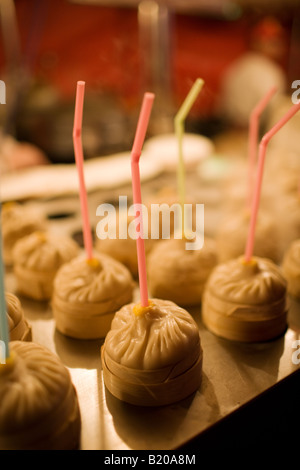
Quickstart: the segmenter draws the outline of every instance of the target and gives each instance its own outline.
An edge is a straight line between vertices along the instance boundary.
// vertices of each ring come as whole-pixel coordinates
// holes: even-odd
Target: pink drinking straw
[[[139,161],[150,117],[152,106],[154,99],[154,94],[145,92],[140,113],[133,145],[131,155],[132,186],[133,192],[133,201],[136,206],[138,203],[140,208],[142,203],[139,165]],[[144,241],[143,237],[138,235],[136,240],[137,246],[138,267],[141,304],[144,308],[148,306],[148,290],[147,286],[146,263]],[[140,233],[143,234],[142,213],[140,215],[141,222],[140,227]],[[136,219],[136,231],[138,226],[137,212],[141,209],[136,209],[135,215]]]
[[[249,127],[248,155],[248,186],[247,205],[250,209],[253,195],[254,175],[257,151],[258,140],[259,126],[259,119],[262,113],[266,107],[272,97],[277,90],[276,85],[269,90],[266,94],[258,103],[250,114]]]
[[[84,97],[85,85],[85,81],[78,81],[77,84],[75,110],[73,132],[73,142],[75,155],[75,159],[79,178],[79,184],[81,207],[81,211],[83,223],[83,234],[84,242],[87,258],[90,261],[93,257],[93,248],[92,235],[89,218],[87,196],[84,177],[84,163],[81,133],[82,135],[82,121]]]
[[[265,134],[260,143],[259,148],[259,152],[257,174],[256,184],[254,190],[254,194],[252,203],[252,207],[250,223],[245,253],[245,261],[247,262],[251,261],[252,256],[253,252],[254,242],[255,229],[259,205],[261,189],[263,174],[265,157],[267,146],[270,140],[300,109],[300,102],[297,104],[292,106],[288,112]]]

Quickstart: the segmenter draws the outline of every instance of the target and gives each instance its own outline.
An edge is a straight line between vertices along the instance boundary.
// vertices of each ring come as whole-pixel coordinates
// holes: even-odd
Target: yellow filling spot
[[[6,202],[2,204],[2,210],[10,210],[12,208],[17,206],[17,203],[12,201],[10,202]]]
[[[144,307],[143,307],[140,303],[135,305],[133,308],[133,312],[136,316],[140,316],[150,311],[153,306],[153,302],[149,301],[148,304],[148,306]]]
[[[35,232],[35,235],[38,240],[42,242],[46,242],[47,241],[47,237],[46,233],[40,231],[36,231],[38,232]]]
[[[242,258],[241,261],[243,265],[248,266],[257,266],[257,261],[253,258],[251,258],[248,262],[246,259]]]
[[[86,262],[89,266],[95,268],[99,267],[100,263],[100,262],[97,258],[93,258],[91,259],[87,259]]]
[[[6,357],[6,363],[4,364],[0,364],[0,376],[9,372],[12,370],[15,364],[15,360],[14,356],[16,356],[12,353],[7,359]]]

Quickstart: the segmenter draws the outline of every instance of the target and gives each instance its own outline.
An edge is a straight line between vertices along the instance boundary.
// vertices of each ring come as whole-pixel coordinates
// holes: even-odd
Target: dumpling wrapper
[[[79,406],[76,391],[71,381],[69,372],[56,356],[44,347],[38,344],[27,342],[14,341],[10,343],[10,357],[6,365],[0,365],[0,450],[76,450],[80,443],[81,420]]]
[[[153,297],[170,300],[181,306],[187,307],[201,304],[204,287],[212,270],[217,264],[217,256],[215,242],[209,238],[205,238],[203,248],[195,250],[186,250],[186,244],[190,242],[185,239],[171,239],[158,242],[149,255],[147,260],[149,289]]]
[[[44,230],[46,227],[46,220],[41,212],[32,208],[14,202],[12,203],[4,203],[2,210],[2,226],[3,248],[3,256],[5,264],[9,266],[12,264],[12,251],[17,241],[26,236],[36,231]]]
[[[159,299],[150,299],[149,307],[143,308],[139,314],[139,307],[133,303],[125,306],[116,313],[102,349],[102,361],[105,385],[112,394],[123,401],[142,406],[161,406],[178,401],[192,394],[201,386],[202,352],[198,327],[191,315],[173,302]]]
[[[238,257],[244,254],[249,229],[250,219],[250,213],[246,211],[242,211],[237,214],[237,216],[229,214],[223,224],[221,224],[216,234],[216,238],[218,257],[221,263]],[[280,255],[278,244],[278,236],[277,227],[272,218],[264,214],[259,214],[256,226],[254,248],[254,255],[263,258],[268,258],[275,262],[278,262]]]
[[[36,300],[48,300],[52,297],[54,279],[59,268],[63,265],[79,255],[80,251],[79,245],[70,237],[63,235],[63,236],[45,232],[35,232],[18,241],[13,250],[13,268],[17,283],[18,292],[23,295]]]
[[[24,315],[23,309],[19,300],[15,295],[10,293],[5,293],[6,300],[6,304],[8,324],[9,330],[10,340],[13,341],[19,340],[22,341],[32,341],[32,333],[31,328],[28,323]]]
[[[279,336],[284,332],[287,326],[287,287],[286,282],[279,268],[271,260],[255,257],[247,264],[242,256],[217,266],[213,271],[206,286],[203,297],[202,310],[202,319],[207,328],[217,335],[228,339],[246,342],[266,341]]]
[[[102,239],[97,237],[95,244],[95,247],[98,252],[105,254],[115,259],[126,266],[129,270],[134,278],[137,278],[138,274],[138,263],[136,243],[136,239],[130,235],[130,227],[135,226],[135,220],[134,216],[129,216],[126,211],[121,211],[116,212],[116,217],[114,216],[108,221],[107,238]],[[144,240],[146,255],[151,249],[154,242],[148,238]]]
[[[283,273],[287,281],[287,285],[288,293],[295,298],[300,299],[300,239],[296,239],[290,246],[286,252],[283,259],[282,268]]]
[[[124,305],[132,301],[134,284],[130,271],[123,265],[114,259],[103,254],[95,254],[94,259],[89,262],[84,255],[75,258],[62,266],[55,277],[52,301],[52,307],[57,329],[67,336],[80,339],[95,339],[104,337],[109,329],[115,312]]]

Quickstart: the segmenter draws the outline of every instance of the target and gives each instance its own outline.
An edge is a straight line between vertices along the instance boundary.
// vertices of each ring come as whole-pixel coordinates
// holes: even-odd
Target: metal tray
[[[204,355],[202,385],[194,395],[174,405],[156,408],[136,407],[120,401],[112,396],[104,387],[100,357],[100,350],[103,340],[84,341],[68,338],[56,331],[50,304],[32,301],[19,297],[33,333],[33,341],[42,344],[58,355],[62,362],[69,370],[78,394],[82,418],[81,450],[168,450],[177,449],[215,424],[299,369],[299,365],[292,362],[292,355],[295,351],[294,342],[300,338],[300,307],[292,298],[289,316],[289,327],[283,336],[275,340],[259,344],[240,344],[221,339],[210,333],[201,323],[201,308],[190,310],[199,327]],[[70,198],[34,201],[34,204],[42,205],[49,216],[51,229],[80,236],[81,223],[78,198]],[[91,215],[95,214],[95,207],[103,200],[113,200],[120,193],[116,192],[95,194],[90,197]],[[13,273],[7,270],[6,275],[6,290],[17,294]],[[207,213],[208,227],[213,226],[216,212],[212,211]],[[122,188],[122,194],[130,194],[131,188]],[[92,219],[93,226],[97,220]],[[138,288],[135,295],[139,297]]]

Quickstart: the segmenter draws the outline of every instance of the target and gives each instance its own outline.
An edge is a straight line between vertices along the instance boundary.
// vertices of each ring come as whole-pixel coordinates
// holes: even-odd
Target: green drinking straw
[[[3,258],[2,227],[0,223],[0,339],[5,343],[5,349],[6,359],[8,359],[10,355],[9,352],[9,334],[7,318],[6,309],[5,291],[4,282],[4,267]],[[0,206],[0,217],[2,210],[2,203]]]
[[[184,122],[188,114],[196,99],[204,84],[204,80],[199,78],[198,78],[193,85],[188,94],[185,100],[179,110],[174,119],[174,124],[176,135],[177,135],[179,159],[177,175],[178,179],[178,189],[180,201],[182,212],[182,219],[184,216],[184,207],[186,194],[185,185],[185,173],[183,151],[183,139],[185,127]]]

